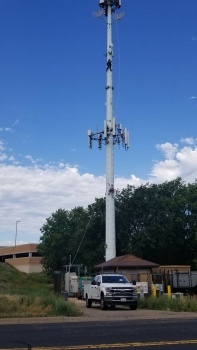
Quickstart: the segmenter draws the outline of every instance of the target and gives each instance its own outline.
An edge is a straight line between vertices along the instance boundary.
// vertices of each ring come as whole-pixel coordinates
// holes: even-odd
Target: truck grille
[[[133,292],[135,291],[131,288],[111,288],[112,295],[115,297],[129,297],[133,296]]]

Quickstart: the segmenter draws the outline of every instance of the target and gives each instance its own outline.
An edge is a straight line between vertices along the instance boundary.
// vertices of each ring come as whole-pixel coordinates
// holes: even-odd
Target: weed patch
[[[139,308],[144,309],[158,310],[162,310],[180,312],[197,312],[197,299],[195,298],[191,299],[187,297],[185,297],[182,299],[178,299],[170,298],[166,296],[162,296],[157,298],[151,297],[139,300]]]
[[[0,263],[0,318],[42,317],[57,316],[79,316],[81,313],[75,304],[54,293],[53,290],[53,284],[51,279],[43,273],[25,274],[4,263]]]

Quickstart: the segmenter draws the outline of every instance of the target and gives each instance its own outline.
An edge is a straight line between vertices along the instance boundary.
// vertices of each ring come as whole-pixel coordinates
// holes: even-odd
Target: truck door
[[[101,279],[100,276],[96,276],[94,280],[95,281],[95,285],[92,285],[92,298],[97,300],[100,299],[100,283]]]
[[[100,288],[101,280],[101,276],[99,276],[101,275],[97,276],[96,291],[95,289],[96,295],[96,299],[99,299],[100,301]]]

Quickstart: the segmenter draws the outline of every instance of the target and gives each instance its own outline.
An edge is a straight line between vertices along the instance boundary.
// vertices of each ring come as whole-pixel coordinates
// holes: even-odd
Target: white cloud
[[[193,145],[196,144],[196,139],[192,138],[193,137],[189,137],[187,138],[183,138],[179,141],[181,142],[189,145]]]
[[[33,164],[35,164],[35,162],[32,156],[31,155],[27,155],[23,157],[25,158],[25,159],[29,161]]]
[[[23,241],[34,241],[38,242],[40,235],[40,228],[51,214],[59,208],[71,209],[77,206],[86,206],[94,201],[95,197],[105,196],[105,182],[103,177],[95,177],[91,174],[79,174],[78,168],[66,167],[63,169],[48,167],[44,169],[37,167],[26,167],[10,165],[0,165],[0,196],[1,200],[0,209],[0,245],[13,240],[13,236],[16,220],[20,220],[19,234]]]
[[[177,144],[173,144],[173,145],[170,143],[167,143],[163,144],[157,144],[156,147],[157,149],[162,151],[163,152],[165,157],[169,159],[173,159],[177,151],[178,144],[177,146]]]
[[[188,98],[190,99],[197,99],[197,96],[192,96],[190,97]]]
[[[1,126],[0,128],[0,132],[12,132],[12,128],[8,127],[2,128]]]
[[[64,168],[65,166],[66,165],[62,162],[61,161],[58,165],[60,169]]]
[[[4,130],[7,132],[11,132],[13,130],[11,128],[7,127],[6,126]]]
[[[182,148],[176,144],[171,144],[169,143],[158,145],[155,147],[163,152],[166,159],[164,161],[160,161],[155,163],[151,172],[149,182],[155,182],[160,183],[164,181],[168,181],[177,178],[175,177],[180,177],[187,182],[194,182],[197,177],[197,154],[196,139],[190,138],[185,138],[180,141],[189,145]]]
[[[38,242],[40,237],[40,229],[48,217],[59,208],[63,208],[70,210],[76,206],[86,206],[94,202],[95,197],[101,197],[105,196],[105,176],[98,176],[88,173],[80,173],[78,167],[67,164],[62,160],[56,164],[45,164],[39,165],[39,161],[44,160],[40,159],[34,160],[30,154],[24,157],[26,161],[30,161],[29,166],[22,166],[22,161],[20,156],[21,164],[17,164],[17,158],[13,153],[6,157],[6,152],[0,152],[1,161],[0,166],[0,245],[9,244],[14,244],[15,228],[16,221],[20,220],[18,227],[18,234],[17,243],[32,242]],[[166,143],[155,145],[165,158],[160,161],[154,162],[150,175],[142,179],[133,174],[130,178],[120,177],[115,177],[115,189],[120,189],[125,188],[128,184],[138,186],[147,182],[154,183],[161,183],[165,181],[172,180],[179,176],[184,180],[188,182],[194,182],[197,175],[197,154],[196,139],[190,138],[181,139],[180,144],[166,142]],[[1,151],[6,148],[4,142],[0,141]]]
[[[3,151],[5,148],[3,141],[0,140],[0,151]]]
[[[149,182],[154,183],[161,183],[168,180],[169,181],[170,181],[177,177],[181,176],[179,166],[176,160],[170,159],[166,159],[168,160],[157,162],[153,167],[149,181]]]
[[[18,118],[13,124],[13,126],[17,125],[19,122]]]
[[[7,159],[7,155],[5,153],[1,153],[0,156],[0,161],[3,161]]]

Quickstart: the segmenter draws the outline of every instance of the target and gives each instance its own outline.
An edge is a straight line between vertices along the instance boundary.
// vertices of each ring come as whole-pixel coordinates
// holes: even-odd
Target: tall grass
[[[78,309],[75,304],[65,300],[61,296],[54,293],[53,288],[53,281],[43,273],[39,273],[25,274],[4,263],[0,263],[0,318],[19,317],[38,317],[61,316],[78,316],[82,313]]]
[[[180,311],[187,312],[197,312],[197,300],[195,297],[191,299],[189,297],[185,297],[182,299],[178,299],[170,298],[166,296],[161,296],[156,298],[152,297],[141,299],[139,301],[139,308],[143,309],[162,310],[171,311],[182,312]]]

